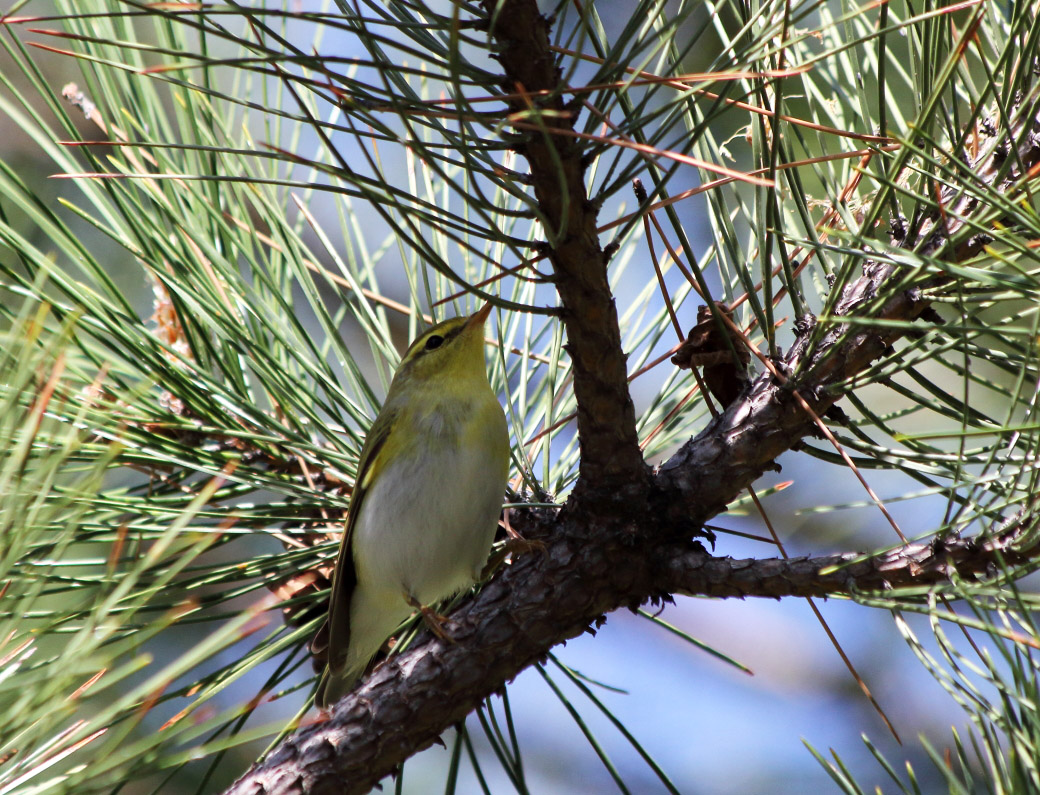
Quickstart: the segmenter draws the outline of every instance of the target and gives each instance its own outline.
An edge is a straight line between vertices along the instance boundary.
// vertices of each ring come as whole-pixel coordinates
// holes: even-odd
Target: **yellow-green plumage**
[[[505,417],[488,381],[484,357],[483,327],[491,305],[468,318],[453,318],[431,328],[412,342],[395,374],[385,402],[365,440],[338,559],[327,620],[328,666],[315,698],[318,706],[326,709],[347,693],[394,629],[413,611],[408,599],[425,606],[458,592],[478,578],[493,540],[508,475],[509,447]]]

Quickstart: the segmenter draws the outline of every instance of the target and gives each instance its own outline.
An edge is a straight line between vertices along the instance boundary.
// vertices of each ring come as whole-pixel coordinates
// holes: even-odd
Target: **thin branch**
[[[649,481],[636,434],[635,411],[627,386],[627,374],[616,309],[607,276],[607,256],[600,243],[597,226],[598,207],[589,201],[585,184],[587,142],[571,137],[577,113],[570,110],[562,97],[566,91],[549,38],[549,20],[540,13],[535,0],[484,1],[484,8],[493,25],[491,30],[505,74],[501,88],[508,93],[508,107],[516,126],[532,131],[518,137],[515,148],[528,162],[555,276],[553,280],[563,306],[562,317],[568,337],[567,350],[572,360],[581,460],[575,499],[580,501],[588,484],[596,484],[597,500],[585,500],[582,508],[608,517],[644,511]]]
[[[946,583],[952,579],[971,579],[991,576],[1004,567],[1034,560],[1040,553],[1035,538],[1026,548],[1017,547],[1028,528],[1016,526],[1012,531],[983,542],[976,538],[958,539],[926,544],[916,543],[902,546],[880,555],[868,556],[852,553],[816,557],[753,559],[716,558],[694,549],[667,559],[661,558],[663,581],[673,594],[725,598],[766,597],[824,597],[856,593],[886,592],[902,588],[925,588]]]

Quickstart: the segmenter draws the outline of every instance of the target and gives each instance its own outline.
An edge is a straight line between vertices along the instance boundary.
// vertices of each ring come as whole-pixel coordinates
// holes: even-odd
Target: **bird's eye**
[[[425,344],[425,350],[432,350],[438,348],[443,343],[444,339],[441,335],[433,335],[428,338]]]

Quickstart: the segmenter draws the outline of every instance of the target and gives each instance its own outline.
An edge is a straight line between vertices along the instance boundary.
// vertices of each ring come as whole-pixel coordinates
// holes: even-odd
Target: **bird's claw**
[[[412,607],[420,612],[424,623],[431,632],[437,637],[448,642],[455,643],[454,639],[446,630],[444,627],[449,618],[440,614],[432,608],[422,604],[410,594],[405,594],[405,601]]]

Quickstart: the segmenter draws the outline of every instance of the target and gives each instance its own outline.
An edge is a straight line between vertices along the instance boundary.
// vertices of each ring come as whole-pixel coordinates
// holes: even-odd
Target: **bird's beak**
[[[469,318],[466,325],[467,329],[470,329],[483,326],[490,314],[493,307],[491,303],[486,303],[482,308],[472,315]]]

